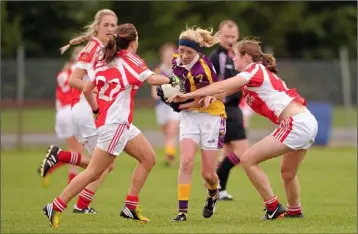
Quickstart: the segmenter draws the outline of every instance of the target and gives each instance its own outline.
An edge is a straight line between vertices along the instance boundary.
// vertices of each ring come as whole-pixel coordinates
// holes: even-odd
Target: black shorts
[[[243,115],[239,107],[235,106],[225,105],[226,115],[227,113],[226,126],[226,132],[225,136],[224,143],[228,143],[235,140],[241,140],[246,139],[246,133],[243,122]]]

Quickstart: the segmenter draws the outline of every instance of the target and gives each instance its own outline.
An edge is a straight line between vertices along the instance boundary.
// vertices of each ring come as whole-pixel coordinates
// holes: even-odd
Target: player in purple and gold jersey
[[[188,207],[188,203],[191,189],[192,175],[195,154],[198,147],[201,149],[201,173],[208,191],[208,196],[202,214],[204,218],[210,218],[213,214],[218,196],[218,177],[216,173],[217,155],[219,149],[222,148],[226,129],[226,114],[224,104],[220,99],[213,102],[205,110],[199,103],[199,98],[190,103],[181,105],[191,105],[191,108],[182,110],[180,124],[180,165],[178,179],[178,189],[179,213],[172,221],[186,221]],[[210,47],[218,43],[218,34],[212,35],[212,30],[208,31],[200,28],[188,28],[179,35],[179,48],[173,56],[172,65],[174,75],[178,77],[185,87],[185,92],[191,92],[217,81],[217,77],[216,72],[211,62],[201,51],[201,47]]]

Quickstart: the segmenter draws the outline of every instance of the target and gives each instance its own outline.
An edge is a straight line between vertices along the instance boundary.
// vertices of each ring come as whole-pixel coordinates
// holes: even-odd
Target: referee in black
[[[224,158],[218,166],[217,173],[220,181],[219,192],[219,200],[232,200],[232,196],[226,192],[226,187],[228,178],[231,169],[240,162],[239,156],[247,150],[249,146],[245,131],[243,120],[243,115],[239,107],[240,100],[242,97],[241,91],[228,96],[222,101],[224,101],[227,116],[226,125],[226,133],[224,142],[223,153]],[[235,69],[233,59],[233,53],[232,48],[239,39],[239,29],[236,23],[230,20],[224,20],[219,24],[220,38],[220,44],[209,56],[218,76],[219,80],[226,79],[234,76],[239,73]]]

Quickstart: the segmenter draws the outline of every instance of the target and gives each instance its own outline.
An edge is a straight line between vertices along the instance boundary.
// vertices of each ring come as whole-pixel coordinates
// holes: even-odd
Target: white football
[[[168,99],[179,93],[184,93],[181,90],[180,86],[179,84],[174,87],[170,84],[164,84],[162,85],[161,86],[161,87],[163,91],[165,99]]]

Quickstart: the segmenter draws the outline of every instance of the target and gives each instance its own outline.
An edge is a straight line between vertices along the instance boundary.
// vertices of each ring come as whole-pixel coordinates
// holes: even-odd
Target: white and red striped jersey
[[[285,108],[293,99],[302,104],[306,105],[305,99],[300,96],[296,91],[296,89],[288,89],[284,81],[261,64],[255,63],[250,63],[245,70],[238,74],[240,76],[247,80],[248,82],[242,89],[247,104],[257,113],[269,119],[276,124],[280,124],[278,119],[280,115]]]
[[[61,71],[57,76],[56,93],[56,109],[58,110],[66,106],[72,105],[71,104],[72,99],[71,88],[68,83],[68,80],[71,73],[71,70],[69,69]]]
[[[88,42],[88,43],[84,49],[79,54],[77,63],[73,66],[73,70],[77,67],[83,69],[87,71],[87,75],[84,76],[82,80],[85,82],[89,80],[93,77],[93,69],[95,65],[98,61],[101,53],[100,52],[104,47],[103,43],[98,39],[92,36],[92,40]],[[81,101],[85,101],[85,98],[81,91],[77,90],[79,89],[72,88],[72,106]]]
[[[118,57],[108,64],[103,62],[99,62],[94,71],[95,77],[93,81],[98,90],[97,102],[102,102],[99,105],[100,112],[97,118],[96,125],[99,127],[105,124],[116,123],[131,124],[133,119],[134,99],[137,90],[150,75],[155,74],[147,66],[143,60],[138,55],[125,51],[127,50],[122,50],[118,53]]]

